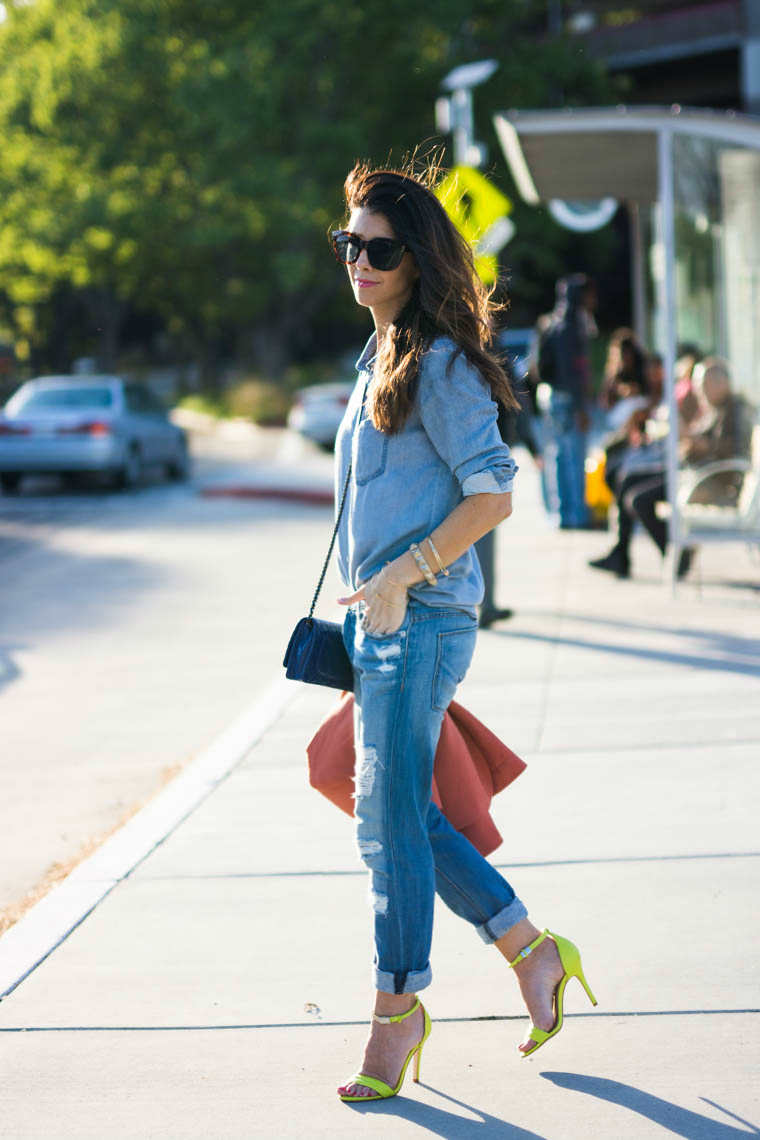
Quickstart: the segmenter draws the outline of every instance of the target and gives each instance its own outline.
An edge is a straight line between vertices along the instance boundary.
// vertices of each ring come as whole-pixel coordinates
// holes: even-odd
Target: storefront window
[[[675,228],[676,339],[680,358],[676,378],[676,400],[679,411],[679,512],[683,537],[714,532],[757,532],[760,527],[760,241],[760,152],[678,133],[673,140]],[[699,360],[693,368],[686,352],[693,349]]]

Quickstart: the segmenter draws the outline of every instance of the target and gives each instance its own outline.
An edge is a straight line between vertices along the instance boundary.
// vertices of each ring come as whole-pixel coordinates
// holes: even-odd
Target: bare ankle
[[[417,999],[415,994],[405,994],[397,995],[384,993],[377,990],[374,1008],[374,1013],[378,1016],[387,1017],[407,1013],[414,1005]]]
[[[540,931],[529,919],[525,918],[519,922],[497,940],[494,945],[510,964],[528,946],[540,935]]]

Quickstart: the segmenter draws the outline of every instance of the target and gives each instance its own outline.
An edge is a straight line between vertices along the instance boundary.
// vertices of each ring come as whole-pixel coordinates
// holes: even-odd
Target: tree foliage
[[[342,178],[357,157],[399,161],[419,144],[434,142],[433,107],[443,75],[460,62],[495,54],[503,66],[476,98],[482,128],[497,107],[545,105],[559,86],[577,102],[595,101],[606,81],[562,40],[541,41],[545,5],[537,0],[420,0],[214,0],[36,0],[13,6],[0,29],[0,219],[0,263],[3,309],[17,336],[43,341],[52,334],[45,308],[73,292],[86,300],[95,322],[114,338],[128,309],[158,314],[168,331],[192,344],[200,355],[223,343],[274,372],[291,356],[318,345],[333,322],[353,320],[347,305],[337,300],[343,277],[330,262],[325,231],[340,219]]]

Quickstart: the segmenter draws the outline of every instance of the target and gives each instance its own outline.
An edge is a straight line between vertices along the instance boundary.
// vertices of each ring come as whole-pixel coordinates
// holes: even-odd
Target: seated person
[[[693,467],[700,467],[720,460],[750,457],[754,410],[744,397],[731,391],[731,379],[728,364],[719,357],[710,357],[695,367],[693,381],[698,403],[697,415],[679,444],[679,457],[683,463]],[[690,501],[725,506],[735,506],[742,486],[743,474],[739,472],[726,472],[713,475],[704,481]]]
[[[617,476],[621,462],[631,446],[638,447],[641,442],[641,433],[647,420],[656,413],[663,399],[664,381],[663,359],[658,353],[643,357],[643,384],[619,378],[615,391],[617,399],[611,404],[607,401],[606,425],[608,433],[603,443],[605,455],[605,480],[614,494],[616,490]],[[613,344],[610,345],[610,355],[614,361]],[[619,330],[617,335],[630,330]],[[606,402],[603,394],[602,403]]]
[[[665,459],[664,438],[650,438],[647,428],[648,406],[634,409],[624,430],[618,433],[612,446],[607,449],[608,463],[605,473],[605,478],[617,501],[618,538],[614,547],[606,556],[588,562],[592,568],[612,571],[620,578],[630,577],[630,544],[637,515],[630,497],[638,490],[643,490],[651,484],[664,486]]]
[[[655,407],[660,405],[664,398],[665,373],[664,358],[660,353],[650,353],[647,358],[646,372],[648,391],[652,403]]]
[[[653,440],[642,430],[639,412],[629,420],[629,444],[615,470],[613,489],[618,503],[618,541],[608,555],[590,562],[593,568],[611,571],[621,578],[630,576],[630,544],[634,522],[640,520],[662,554],[666,553],[668,536],[667,525],[656,513],[657,502],[667,501],[664,440]],[[749,456],[753,417],[752,409],[744,398],[732,392],[729,368],[726,362],[717,357],[710,357],[695,368],[693,389],[700,411],[686,424],[679,424],[681,461],[696,468],[720,459]],[[737,501],[742,479],[741,473],[732,473],[712,477],[705,483],[707,498],[699,499],[720,505],[733,505]],[[693,551],[683,549],[677,571],[679,578],[689,572]],[[689,406],[688,415],[692,416],[693,409]]]
[[[634,397],[648,394],[648,374],[646,353],[631,329],[621,328],[613,333],[610,342],[600,398],[600,402],[605,409],[610,410],[619,402]]]
[[[701,354],[695,346],[685,345],[680,347],[678,358],[675,367],[675,380],[674,384],[676,402],[679,409],[679,433],[684,434],[689,424],[693,422],[699,411],[699,406],[693,378],[694,371],[701,358]]]

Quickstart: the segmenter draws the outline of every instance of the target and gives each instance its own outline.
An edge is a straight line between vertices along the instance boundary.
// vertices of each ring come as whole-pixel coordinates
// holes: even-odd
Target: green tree
[[[421,141],[433,140],[432,109],[443,74],[460,62],[491,53],[503,59],[501,71],[477,96],[481,123],[497,108],[545,104],[547,91],[559,81],[581,103],[597,97],[602,79],[560,40],[543,45],[536,35],[544,4],[528,0],[472,0],[463,16],[461,1],[355,0],[174,0],[39,0],[10,8],[0,31],[0,201],[0,278],[15,325],[40,347],[54,326],[45,309],[73,288],[101,334],[100,352],[107,364],[117,345],[120,325],[130,307],[157,313],[213,375],[219,346],[275,376],[295,353],[317,348],[330,325],[355,319],[342,297],[342,275],[330,267],[325,231],[340,218],[342,178],[356,157],[398,161]]]

